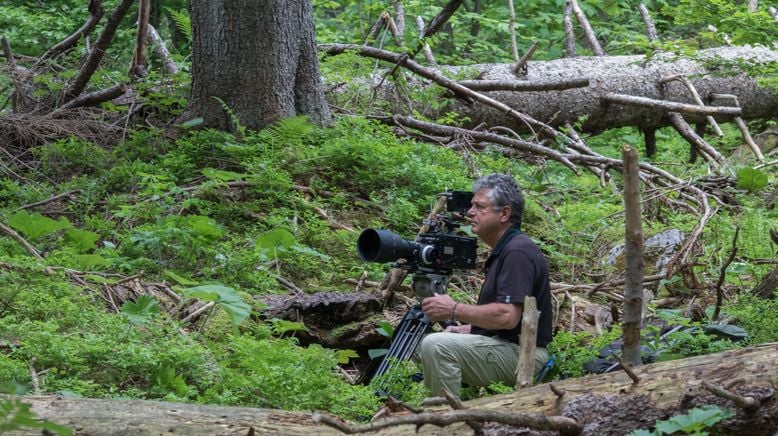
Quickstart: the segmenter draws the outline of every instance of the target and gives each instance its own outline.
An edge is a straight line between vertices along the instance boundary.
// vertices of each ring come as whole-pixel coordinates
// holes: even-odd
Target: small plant
[[[655,436],[668,435],[680,433],[700,436],[704,436],[708,434],[705,429],[711,427],[721,421],[734,416],[733,412],[727,409],[722,409],[717,406],[703,406],[705,407],[695,408],[690,410],[685,414],[675,416],[667,420],[657,422],[655,425],[655,430],[651,432],[644,430],[637,430],[630,433],[629,436]]]

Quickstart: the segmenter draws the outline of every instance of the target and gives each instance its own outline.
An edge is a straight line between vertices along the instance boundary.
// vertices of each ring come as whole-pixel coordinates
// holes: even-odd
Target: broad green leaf
[[[296,244],[291,246],[291,249],[300,253],[318,257],[325,260],[329,260],[330,256],[319,252],[312,248],[304,245]]]
[[[355,351],[351,349],[341,349],[336,351],[336,356],[339,364],[346,364],[353,358],[358,358],[359,354]]]
[[[261,254],[271,254],[278,251],[285,251],[296,244],[296,240],[293,234],[287,230],[282,228],[278,228],[263,233],[256,238],[255,243],[255,250]]]
[[[181,126],[185,128],[190,128],[197,127],[203,124],[205,118],[201,117],[197,117],[182,123]]]
[[[734,413],[727,409],[722,409],[717,406],[705,406],[689,410],[686,414],[675,416],[665,421],[656,422],[656,431],[671,434],[678,432],[691,433],[700,431],[715,424],[724,419],[734,416]]]
[[[738,170],[736,174],[737,176],[737,189],[745,189],[751,192],[755,192],[763,188],[768,185],[768,178],[766,174],[759,170],[748,167],[745,167]]]
[[[166,276],[175,281],[178,285],[189,286],[193,286],[198,284],[198,282],[189,279],[181,276],[177,274],[172,271],[167,270],[164,272],[165,276]]]
[[[99,275],[91,274],[84,275],[84,279],[90,282],[95,283],[106,284],[111,285],[119,283],[119,280],[105,277]]]
[[[96,248],[96,243],[100,238],[98,234],[90,231],[87,231],[76,228],[69,228],[64,235],[64,241],[65,245],[75,248],[80,253],[84,253]]]
[[[144,294],[140,296],[134,301],[127,301],[122,306],[121,312],[128,320],[134,324],[139,325],[144,324],[152,320],[155,316],[159,314],[160,310],[157,300],[152,296]]]
[[[86,270],[92,269],[93,267],[100,266],[109,265],[110,261],[99,255],[95,254],[81,254],[72,256],[73,263],[77,265],[79,269]]]
[[[66,218],[62,217],[58,220],[54,220],[37,213],[31,213],[21,210],[12,215],[8,221],[8,223],[11,227],[20,232],[30,240],[34,240],[42,236],[47,235],[73,226]]]
[[[206,301],[213,301],[227,312],[236,328],[251,314],[251,306],[240,297],[235,289],[221,285],[204,285],[182,290],[186,296],[192,298],[197,298]]]
[[[379,323],[379,327],[375,329],[379,334],[383,336],[388,338],[392,338],[394,330],[392,324],[387,321],[383,321]]]
[[[203,216],[189,216],[187,219],[187,223],[194,233],[202,237],[212,241],[216,240],[222,237],[223,231],[221,227],[211,218]]]
[[[205,177],[211,180],[228,181],[238,181],[243,180],[249,175],[234,172],[230,171],[220,170],[212,168],[205,168],[201,171]]]
[[[274,318],[270,320],[273,326],[274,333],[280,336],[290,331],[304,331],[307,329],[303,323],[295,322],[290,321],[277,318]]]

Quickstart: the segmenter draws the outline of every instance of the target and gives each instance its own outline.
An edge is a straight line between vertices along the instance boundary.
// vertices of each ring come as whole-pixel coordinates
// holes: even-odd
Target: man
[[[520,229],[524,204],[524,199],[519,187],[513,178],[506,175],[492,174],[475,181],[473,189],[474,194],[468,214],[472,222],[472,232],[493,249],[486,263],[485,280],[476,305],[457,303],[447,294],[424,298],[422,309],[431,321],[460,321],[463,325],[447,327],[444,332],[428,334],[419,348],[425,383],[433,395],[442,395],[443,388],[458,397],[463,382],[471,386],[487,386],[496,381],[510,386],[515,385],[523,302],[526,296],[535,297],[540,314],[537,335],[537,350],[535,356],[535,370],[540,370],[549,357],[545,348],[552,338],[552,314],[550,286],[546,261],[540,250]]]

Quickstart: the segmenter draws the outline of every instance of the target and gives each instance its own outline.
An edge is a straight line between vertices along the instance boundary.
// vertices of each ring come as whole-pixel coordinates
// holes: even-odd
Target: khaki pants
[[[472,386],[485,386],[498,381],[508,386],[515,386],[519,346],[500,339],[474,334],[442,333],[433,333],[426,336],[421,343],[418,356],[422,364],[425,385],[429,388],[433,396],[442,395],[442,388],[458,397],[462,383]],[[548,350],[538,347],[534,359],[535,374],[542,368],[548,359]]]

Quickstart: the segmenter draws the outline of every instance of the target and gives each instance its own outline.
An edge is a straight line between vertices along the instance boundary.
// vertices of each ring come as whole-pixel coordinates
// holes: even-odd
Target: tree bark
[[[639,167],[637,151],[625,145],[622,150],[624,186],[625,224],[625,276],[623,318],[623,356],[627,364],[634,366],[642,365],[640,349],[640,331],[642,326],[644,261],[643,254],[643,242]]]
[[[189,4],[193,32],[192,63],[192,91],[186,118],[203,117],[205,126],[226,130],[234,130],[241,126],[256,129],[261,129],[281,119],[297,115],[307,115],[314,123],[325,124],[330,121],[330,112],[325,100],[318,65],[311,0],[264,0],[260,1],[234,0],[215,2],[204,0],[194,0]]]
[[[577,131],[588,133],[597,133],[612,128],[631,126],[648,130],[669,126],[670,122],[667,109],[660,107],[638,107],[608,102],[603,98],[609,93],[635,96],[657,100],[664,100],[698,106],[693,96],[683,84],[677,81],[660,85],[661,79],[680,74],[688,77],[704,101],[716,93],[735,94],[738,98],[744,119],[773,119],[778,111],[778,94],[757,84],[757,79],[743,74],[726,77],[716,74],[709,74],[701,62],[688,59],[678,59],[669,54],[659,54],[651,59],[641,56],[608,56],[567,58],[548,61],[529,61],[525,84],[542,83],[548,89],[551,82],[567,82],[589,80],[589,86],[561,91],[516,92],[508,90],[482,92],[486,95],[554,127],[583,120]],[[449,99],[449,104],[436,110],[426,105],[413,108],[432,118],[453,111],[470,120],[461,127],[472,127],[481,124],[506,126],[518,132],[527,132],[527,126],[521,121],[507,117],[502,111],[477,103],[466,102],[461,99]],[[698,51],[697,56],[701,59],[719,58],[724,61],[747,60],[751,62],[778,62],[778,51],[765,48],[739,47],[722,47]],[[478,79],[488,83],[503,82],[519,82],[511,72],[512,64],[481,64],[465,67],[441,67],[453,75],[470,69]],[[409,113],[408,100],[387,81],[382,88],[384,97],[394,105],[393,112]],[[705,114],[692,114],[687,117],[690,123],[705,121]],[[365,84],[366,88],[374,84]]]
[[[773,388],[778,382],[778,368],[774,363],[778,355],[778,342],[754,347],[642,366],[634,369],[641,381],[635,384],[623,371],[560,381],[552,384],[535,385],[517,392],[483,398],[463,403],[470,410],[502,411],[572,418],[583,427],[582,435],[622,435],[639,428],[650,429],[657,421],[705,404],[713,404],[736,411],[736,416],[706,429],[711,434],[773,435],[778,429],[778,405]],[[210,406],[135,400],[86,399],[51,396],[30,396],[21,398],[30,405],[36,417],[77,429],[77,434],[101,435],[132,434],[136,435],[185,434],[240,435],[261,434],[305,435],[310,434],[342,434],[334,429],[313,423],[310,413],[239,407]],[[426,424],[418,430],[420,434],[468,435],[473,430],[464,423],[456,423],[443,428]],[[755,408],[740,409],[733,400],[717,396],[703,386],[703,381],[742,397],[754,399]],[[410,424],[386,429],[371,434],[386,435],[400,435],[413,434],[417,427]],[[41,430],[10,433],[18,435],[39,435]],[[517,430],[508,428],[491,434],[516,434]],[[449,409],[441,407],[433,410],[444,414]]]

